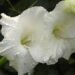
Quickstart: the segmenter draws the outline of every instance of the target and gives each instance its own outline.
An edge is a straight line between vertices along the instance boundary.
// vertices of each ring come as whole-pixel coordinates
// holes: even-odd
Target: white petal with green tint
[[[1,50],[0,51],[0,55],[4,56],[10,61],[10,65],[14,67],[18,72],[18,75],[22,75],[27,72],[30,72],[35,66],[37,64],[36,61],[33,60],[32,56],[31,56],[28,48],[34,43],[31,42],[37,43],[34,41],[37,41],[35,37],[35,35],[32,39],[32,35],[36,34],[35,33],[36,30],[38,32],[40,27],[41,30],[42,25],[40,24],[42,19],[43,19],[43,17],[47,12],[44,8],[40,7],[33,7],[28,9],[18,16],[14,17],[11,17],[4,14],[0,14],[2,15],[2,17],[0,20],[0,24],[2,25],[2,33],[4,37],[4,40],[2,42],[6,41],[6,42],[0,45]]]
[[[56,43],[53,44],[53,48],[51,48],[49,49],[53,51],[53,50],[55,51],[55,54],[54,53],[54,51],[53,53],[54,55],[53,54],[52,56],[48,62],[49,65],[51,63],[51,59],[53,60],[54,61],[53,59],[57,60],[56,59],[58,60],[58,58],[63,57],[67,59],[68,59],[73,52],[75,52],[74,48],[75,49],[73,46],[75,43],[72,41],[75,41],[74,38],[75,40],[75,14],[74,13],[70,13],[66,11],[65,10],[66,7],[64,6],[68,4],[65,4],[65,1],[61,1],[61,3],[60,1],[52,12],[51,11],[49,17],[50,15],[49,19],[50,19],[49,25],[50,23],[50,27],[51,33],[50,31],[51,35],[50,33],[51,40],[50,38],[51,45],[54,41]],[[53,38],[54,36],[54,40]],[[53,56],[54,56],[55,56],[54,58]]]

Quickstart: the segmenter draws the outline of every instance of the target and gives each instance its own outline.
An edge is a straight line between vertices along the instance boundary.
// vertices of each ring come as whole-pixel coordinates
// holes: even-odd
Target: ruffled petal
[[[5,15],[4,13],[1,14],[2,18],[0,19],[0,23],[2,25],[2,30],[1,31],[4,37],[4,39],[11,40],[12,39],[12,40],[15,40],[15,37],[17,37],[19,35],[17,31],[15,31],[17,29],[17,22],[18,22],[19,16],[16,17],[10,17],[10,16]],[[17,34],[17,35],[16,35]],[[14,37],[13,36],[14,36]],[[13,37],[13,38],[12,38]],[[16,39],[17,40],[17,39]]]
[[[7,57],[8,60],[13,60],[14,58],[14,56],[16,52],[16,50],[11,50],[16,46],[14,42],[14,44],[11,42],[2,40],[4,41],[0,42],[0,55]]]
[[[15,40],[13,39],[17,40],[16,37],[18,38],[18,36],[20,40],[21,36],[24,36],[24,38],[26,34],[27,35],[31,33],[32,31],[33,33],[33,29],[34,31],[36,26],[36,28],[41,25],[37,24],[40,20],[41,22],[41,18],[42,20],[44,16],[42,16],[46,14],[44,13],[48,13],[47,10],[42,7],[35,6],[37,7],[33,7],[26,10],[19,15],[20,16],[15,17],[11,17],[6,15],[2,13],[1,16],[2,14],[2,19],[0,21],[0,25],[1,23],[3,27],[2,28],[2,33],[6,39],[11,39]]]
[[[51,27],[53,24],[53,27],[57,28],[58,30],[57,29],[57,35],[62,38],[69,38],[67,39],[75,38],[75,24],[74,26],[75,22],[74,19],[75,21],[75,14],[71,13],[69,13],[66,11],[65,10],[66,6],[64,5],[67,5],[68,2],[68,4],[72,3],[73,6],[74,2],[73,1],[75,0],[68,0],[70,1],[66,0],[64,1],[62,1],[57,4],[55,8],[52,12],[51,11],[49,17],[50,15],[50,21],[51,25],[50,23]],[[61,31],[58,32],[59,29]],[[70,6],[70,5],[69,4],[69,6]],[[66,2],[67,2],[67,3],[66,3]]]
[[[24,73],[30,72],[37,64],[33,59],[28,52],[23,46],[19,45],[18,46],[14,43],[15,44],[12,44],[9,42],[10,43],[6,42],[1,42],[0,45],[0,55],[4,56],[9,60],[10,64],[10,66],[14,67],[18,72],[18,75],[24,75]]]
[[[10,61],[10,65],[14,67],[18,72],[18,75],[24,75],[26,73],[31,71],[37,64],[33,59],[26,49],[21,46],[21,48],[19,45],[19,48],[18,46],[16,50],[18,50],[15,55],[15,56],[14,60]]]
[[[74,6],[74,3],[72,2],[72,3],[69,1],[74,1],[75,0],[66,0],[67,2],[66,4],[65,1],[63,1],[59,2],[53,11],[51,12],[50,13],[49,20],[50,18],[50,27],[52,28],[49,28],[53,31],[52,29],[57,29],[55,30],[56,32],[55,33],[53,32],[54,37],[60,41],[61,42],[63,42],[59,39],[63,39],[62,40],[67,42],[68,43],[63,43],[63,45],[61,45],[61,48],[59,47],[62,53],[63,54],[59,56],[66,58],[67,59],[69,59],[70,55],[74,52],[75,52],[75,50],[73,49],[75,49],[74,45],[75,43],[75,39],[74,41],[75,37],[75,24],[74,26],[75,22],[74,19],[75,21],[75,14],[70,12],[70,13],[66,11],[65,11],[67,4],[67,3],[72,4],[73,3]],[[64,48],[63,50],[63,46],[64,44]],[[58,50],[57,50],[58,52],[60,51]],[[60,44],[59,45],[60,47]]]
[[[7,16],[7,15],[3,13],[1,14],[2,18],[0,20],[0,24],[9,26],[14,27],[16,26],[15,23],[18,22],[19,16],[13,17]]]
[[[24,36],[32,33],[36,31],[35,30],[39,27],[39,28],[42,27],[42,23],[41,25],[42,21],[44,21],[44,17],[47,13],[48,14],[47,10],[42,7],[34,6],[36,7],[32,7],[28,9],[21,13],[20,17],[19,18],[20,22],[19,20],[18,24],[22,30],[19,30],[23,32],[22,34],[24,35]],[[23,28],[24,28],[24,29],[23,30]],[[39,30],[38,29],[38,31],[39,31]]]

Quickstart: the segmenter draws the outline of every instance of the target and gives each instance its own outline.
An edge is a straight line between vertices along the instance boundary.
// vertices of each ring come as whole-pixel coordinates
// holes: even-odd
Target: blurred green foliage
[[[0,60],[0,68],[4,66],[7,62],[8,61],[5,57],[1,57]]]
[[[0,0],[0,5],[3,5],[4,1],[5,0]]]

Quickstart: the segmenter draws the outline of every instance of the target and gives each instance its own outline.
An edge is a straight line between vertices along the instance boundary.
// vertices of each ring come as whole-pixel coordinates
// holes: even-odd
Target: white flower
[[[39,44],[41,38],[38,36],[41,36],[44,28],[43,20],[44,22],[44,16],[48,13],[44,8],[40,7],[33,7],[31,8],[30,8],[25,11],[21,14],[19,16],[13,17],[8,16],[2,13],[1,15],[2,17],[0,21],[0,23],[2,26],[2,34],[4,35],[4,39],[3,40],[0,44],[0,55],[4,56],[10,61],[10,65],[14,67],[18,72],[18,75],[22,75],[27,72],[28,72],[34,68],[37,63],[32,57],[30,52],[31,52],[32,45],[34,49],[35,46],[33,46]]]
[[[6,14],[0,14],[2,15],[2,19],[0,20],[0,24],[2,24],[2,34],[4,35],[4,39],[1,43],[0,45],[1,51],[0,49],[0,54],[6,57],[10,60],[10,64],[17,70],[18,70],[19,75],[23,75],[24,73],[29,72],[32,68],[36,67],[35,66],[38,62],[42,63],[53,64],[57,62],[58,60],[58,58],[63,57],[67,59],[68,59],[71,54],[72,53],[74,52],[73,48],[75,49],[74,47],[75,43],[75,24],[75,15],[73,9],[67,12],[68,6],[66,6],[70,4],[70,2],[66,2],[67,0],[64,1],[61,1],[52,12],[48,13],[44,8],[40,7],[34,7],[30,8],[25,11],[20,15],[15,17],[11,17],[4,15]],[[71,9],[70,6],[69,9]]]
[[[45,17],[44,23],[40,31],[40,28],[38,34],[39,32],[39,34],[37,38],[37,40],[38,40],[36,44],[34,42],[34,45],[29,49],[31,50],[29,50],[34,60],[38,62],[50,64],[53,64],[57,62],[59,58],[63,57],[67,59],[69,59],[70,55],[74,52],[75,52],[74,48],[75,50],[75,14],[67,11],[66,9],[67,9],[66,5],[67,5],[65,1],[62,1],[58,4],[57,5],[53,11],[46,15],[45,15],[44,19]],[[34,34],[37,35],[37,34],[38,33]]]
[[[47,64],[51,64],[51,62],[52,62],[52,64],[56,62],[57,62],[58,58],[63,57],[67,59],[69,59],[70,55],[74,52],[75,52],[75,7],[73,9],[70,7],[70,3],[73,7],[73,4],[75,6],[75,0],[65,0],[67,1],[62,1],[57,4],[55,8],[52,12],[50,12],[48,20],[49,20],[48,26],[49,24],[50,28],[49,26],[50,30],[50,35],[49,33],[50,37],[50,51],[47,52],[47,55],[50,55],[47,57],[50,57],[48,62],[47,63]],[[67,12],[67,8],[69,10],[70,9],[72,10],[68,11]],[[69,8],[69,9],[67,7],[68,4]],[[52,58],[53,62],[51,61],[51,60]]]
[[[74,14],[75,12],[75,0],[64,0],[64,6],[66,11]]]

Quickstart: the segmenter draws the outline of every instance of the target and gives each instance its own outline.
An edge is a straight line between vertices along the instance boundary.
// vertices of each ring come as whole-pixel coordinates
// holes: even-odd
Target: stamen
[[[67,40],[71,40],[75,39],[75,37],[71,38],[72,37],[66,37],[62,34],[65,34],[63,33],[64,31],[64,27],[65,29],[64,25],[56,25],[56,26],[53,31],[53,34],[56,38],[61,39]]]
[[[31,40],[28,39],[28,36],[25,37],[21,39],[21,44],[24,45],[28,46],[30,44]]]
[[[61,35],[63,31],[63,27],[59,25],[56,25],[54,29],[53,30],[53,34],[56,38],[60,38],[60,34]]]

